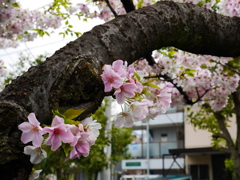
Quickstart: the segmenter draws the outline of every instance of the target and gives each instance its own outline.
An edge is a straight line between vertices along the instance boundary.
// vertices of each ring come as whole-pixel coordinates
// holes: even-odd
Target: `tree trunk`
[[[240,180],[240,156],[238,152],[237,151],[233,154],[232,154],[231,158],[233,159],[234,165],[234,174],[233,172],[234,176],[234,180]]]
[[[240,108],[240,86],[239,88],[238,86],[237,91],[232,94],[233,98],[234,105],[236,116],[237,129],[236,140],[236,153],[233,155],[232,155],[234,163],[234,174],[236,178],[236,180],[240,180],[240,110],[239,112]]]
[[[234,163],[234,179],[236,180],[240,180],[240,158],[239,153],[237,147],[234,142],[226,126],[225,122],[226,120],[224,116],[219,112],[215,112],[215,118],[216,118],[220,129],[222,133],[221,136],[221,138],[224,138],[226,140],[227,144],[227,146],[231,154],[231,158],[233,159]]]
[[[159,2],[152,6],[133,11],[125,15],[120,16],[109,22],[94,28],[89,32],[85,33],[79,38],[54,53],[54,55],[38,66],[30,68],[25,74],[15,80],[0,93],[0,175],[1,179],[27,179],[33,165],[29,161],[29,156],[22,154],[24,145],[20,141],[21,132],[17,128],[19,124],[26,120],[29,113],[34,112],[41,123],[50,125],[53,108],[63,111],[69,108],[82,109],[86,111],[81,115],[81,119],[91,114],[99,107],[104,96],[103,88],[103,84],[100,77],[102,64],[111,64],[116,59],[126,60],[131,63],[140,58],[149,55],[153,50],[168,46],[174,46],[183,50],[195,53],[216,55],[223,56],[240,56],[240,19],[221,16],[203,8],[190,4],[185,4],[170,2]]]

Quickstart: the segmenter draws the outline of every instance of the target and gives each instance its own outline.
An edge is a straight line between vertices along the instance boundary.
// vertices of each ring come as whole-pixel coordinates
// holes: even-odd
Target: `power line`
[[[72,36],[71,38],[65,39],[58,41],[53,42],[45,44],[39,46],[31,47],[28,49],[30,50],[38,48],[49,45],[58,43],[64,41],[72,39]],[[23,50],[14,51],[10,53],[6,53],[8,55],[9,55],[22,52],[23,51],[27,49],[23,49]],[[4,55],[0,55],[0,57],[5,56],[7,56],[5,54]],[[5,51],[7,50],[5,49],[4,49]]]

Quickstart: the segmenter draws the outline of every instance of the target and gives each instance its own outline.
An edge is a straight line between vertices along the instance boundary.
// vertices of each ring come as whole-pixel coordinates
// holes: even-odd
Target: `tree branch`
[[[225,121],[225,117],[220,113],[222,112],[214,112],[215,117],[218,123],[219,127],[222,132],[223,136],[221,137],[225,139],[228,145],[230,151],[236,153],[234,152],[235,150],[235,146],[230,134],[226,126]]]
[[[233,93],[232,94],[233,98],[234,106],[235,111],[234,111],[236,114],[237,132],[236,135],[236,143],[237,149],[239,152],[240,155],[240,110],[239,112],[240,108],[240,91],[239,86],[237,90],[237,91]]]
[[[57,51],[43,63],[38,66],[30,68],[27,73],[17,78],[0,93],[0,102],[8,102],[1,104],[0,111],[0,166],[1,172],[0,177],[4,179],[27,179],[32,167],[29,161],[29,156],[22,154],[24,145],[20,141],[21,134],[17,127],[22,122],[28,119],[25,114],[34,112],[41,123],[50,124],[52,116],[51,110],[56,109],[63,111],[70,108],[79,109],[85,109],[85,112],[81,115],[81,119],[88,116],[92,113],[100,106],[101,102],[105,95],[102,81],[100,77],[101,71],[101,64],[110,64],[115,60],[120,59],[128,61],[129,64],[142,57],[145,57],[154,50],[164,47],[171,46],[190,52],[200,54],[206,54],[220,56],[240,56],[240,19],[235,17],[225,17],[205,9],[192,4],[184,4],[167,1],[161,1],[152,6],[146,7],[115,18],[114,20],[94,28],[77,39],[69,43],[64,47]],[[21,113],[17,112],[21,109]]]
[[[114,15],[116,18],[118,15],[114,9],[111,5],[109,1],[110,0],[105,0],[106,4],[107,4],[111,11]]]
[[[232,67],[226,64],[222,64],[221,62],[218,62],[214,60],[211,60],[218,64],[229,69],[235,73],[239,75],[240,75],[240,72],[237,70],[233,68],[235,67]]]

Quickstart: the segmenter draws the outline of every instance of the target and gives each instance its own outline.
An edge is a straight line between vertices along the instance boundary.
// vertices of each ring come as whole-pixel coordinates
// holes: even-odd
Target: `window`
[[[168,141],[168,137],[167,134],[161,134],[161,142],[167,142]]]

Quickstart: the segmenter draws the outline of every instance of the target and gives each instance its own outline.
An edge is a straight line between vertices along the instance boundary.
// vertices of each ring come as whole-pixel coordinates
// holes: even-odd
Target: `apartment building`
[[[171,109],[165,114],[159,115],[158,117],[146,124],[140,122],[135,124],[133,133],[136,137],[136,141],[129,145],[129,152],[133,158],[122,161],[122,171],[126,174],[157,174],[161,176],[181,174],[186,174],[191,175],[192,180],[231,180],[229,173],[225,169],[224,160],[229,157],[229,153],[225,151],[220,151],[212,148],[211,144],[212,134],[207,131],[194,128],[192,124],[185,120],[187,112],[179,107]],[[233,117],[232,123],[229,128],[232,138],[236,137],[236,124]]]
[[[171,109],[165,114],[160,115],[153,120],[150,120],[149,123],[143,123],[139,122],[134,124],[133,136],[135,136],[135,140],[129,146],[129,152],[133,158],[130,159],[122,160],[121,165],[123,174],[139,174],[137,175],[146,174],[157,174],[159,175],[167,172],[167,170],[169,174],[184,174],[183,170],[185,166],[184,160],[184,156],[177,158],[174,163],[174,157],[169,153],[169,149],[180,149],[184,148],[184,113],[182,107],[176,107]]]
[[[184,145],[184,149],[174,149],[170,150],[170,153],[177,154],[185,155],[185,167],[186,173],[192,175],[192,180],[231,180],[229,172],[225,169],[225,165],[224,163],[225,159],[230,157],[229,152],[222,150],[223,151],[217,150],[212,148],[211,144],[212,140],[212,134],[205,130],[195,129],[191,123],[185,120],[184,127],[184,132],[185,136]],[[235,139],[237,130],[235,119],[235,117],[232,117],[232,120],[228,128],[232,138]],[[193,107],[193,111],[197,110],[197,107]],[[186,109],[184,115],[187,115]]]

